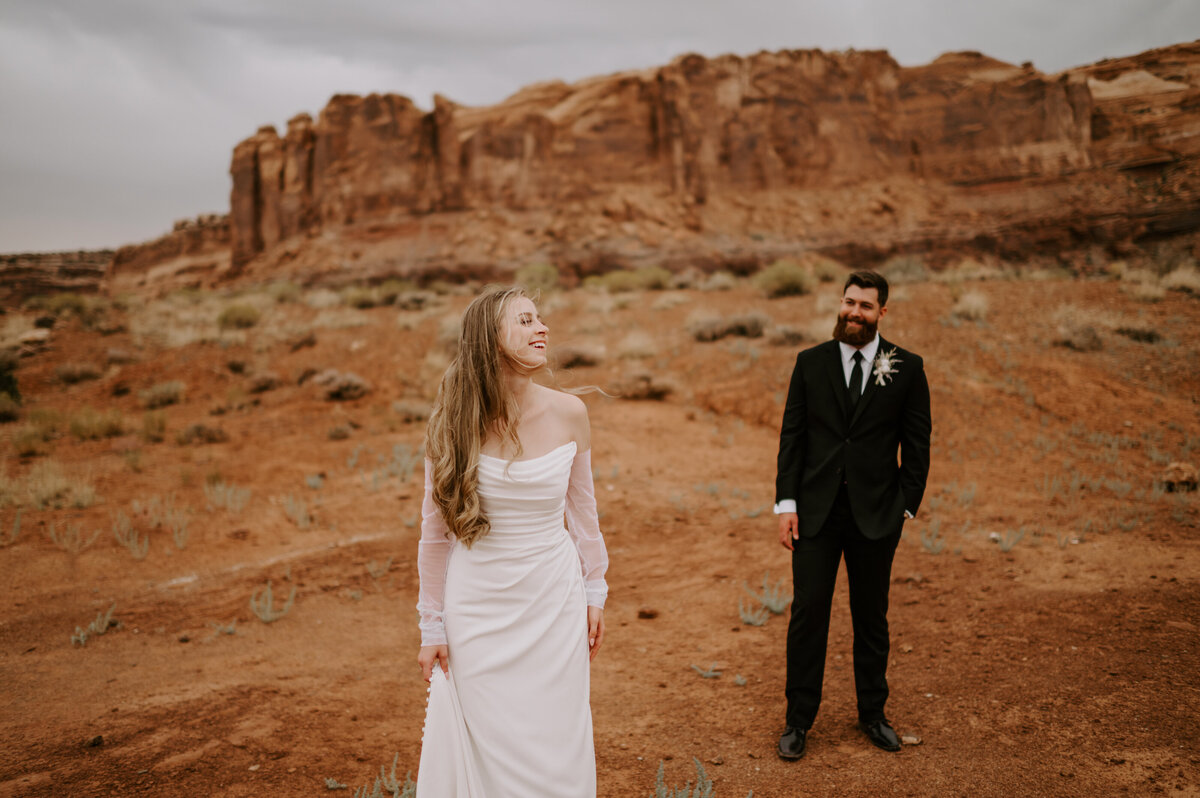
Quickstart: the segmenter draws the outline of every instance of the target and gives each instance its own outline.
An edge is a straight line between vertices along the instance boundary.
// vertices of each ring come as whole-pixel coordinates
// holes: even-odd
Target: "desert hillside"
[[[661,762],[667,783],[682,786],[700,762],[720,798],[897,795],[1199,795],[1200,515],[1185,467],[1200,462],[1200,278],[1188,253],[1141,268],[1105,259],[1086,280],[1042,264],[963,261],[933,273],[915,258],[890,264],[895,286],[882,334],[924,357],[933,395],[933,462],[926,502],[901,541],[892,576],[891,718],[911,743],[896,756],[872,749],[854,728],[849,621],[843,582],[835,604],[824,705],[801,763],[782,763],[773,752],[782,725],[785,618],[763,606],[790,592],[789,566],[770,511],[779,416],[796,351],[829,337],[845,268],[821,259],[782,264],[753,277],[640,269],[566,289],[546,270],[524,270],[521,278],[545,284],[541,307],[550,327],[557,385],[601,387],[588,394],[599,502],[611,560],[607,642],[591,671],[600,796],[638,798],[650,794]],[[458,318],[475,285],[359,284],[335,291],[278,278],[228,288],[45,298],[0,318],[8,351],[0,400],[0,675],[4,688],[0,796],[321,795],[373,785],[382,768],[402,776],[418,764],[425,691],[417,666],[416,557],[423,420],[451,352]]]

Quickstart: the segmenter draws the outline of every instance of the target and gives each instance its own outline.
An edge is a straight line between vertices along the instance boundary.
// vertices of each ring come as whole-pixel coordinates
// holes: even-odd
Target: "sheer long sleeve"
[[[447,566],[451,549],[455,543],[432,497],[431,462],[426,458],[421,532],[418,555],[419,591],[417,609],[420,617],[421,646],[445,645],[446,641],[443,616]]]
[[[574,456],[566,498],[565,514],[568,531],[578,549],[585,586],[587,605],[603,608],[608,592],[605,576],[608,565],[608,555],[599,526],[591,464],[591,449]]]

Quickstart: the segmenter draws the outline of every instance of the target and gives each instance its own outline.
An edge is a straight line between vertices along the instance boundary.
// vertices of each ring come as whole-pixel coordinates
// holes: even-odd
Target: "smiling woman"
[[[417,788],[418,797],[555,795],[564,798],[595,798],[596,782],[589,691],[589,661],[598,653],[604,634],[607,556],[599,526],[592,480],[589,425],[585,406],[577,397],[535,384],[532,377],[546,366],[549,332],[531,299],[519,288],[492,288],[475,299],[464,312],[457,355],[443,377],[428,427],[425,495],[418,559],[422,645],[417,659],[430,688]]]

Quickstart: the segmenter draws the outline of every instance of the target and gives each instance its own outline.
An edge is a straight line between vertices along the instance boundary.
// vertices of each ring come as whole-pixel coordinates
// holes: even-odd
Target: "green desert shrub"
[[[376,291],[369,287],[356,285],[348,287],[341,292],[342,302],[348,306],[358,309],[370,309],[382,304]]]
[[[672,286],[672,273],[661,267],[645,267],[636,269],[618,269],[602,275],[594,275],[586,279],[584,283],[585,287],[602,289],[610,293],[619,293],[644,290],[666,290]]]
[[[848,272],[847,267],[838,261],[827,256],[816,254],[810,254],[801,259],[802,264],[808,267],[815,278],[822,283],[838,282],[844,279]]]
[[[228,306],[218,315],[217,323],[221,330],[236,329],[247,329],[255,326],[260,321],[260,314],[257,308],[251,305],[243,303],[236,303]]]
[[[376,290],[376,294],[381,305],[391,305],[396,304],[398,300],[406,294],[415,291],[416,287],[411,281],[403,280],[389,279],[380,284]]]
[[[915,255],[906,254],[892,256],[879,267],[878,271],[886,277],[889,282],[894,285],[926,281],[929,277],[928,269],[923,259]]]
[[[35,296],[25,303],[26,308],[47,313],[57,317],[76,317],[87,329],[99,329],[105,326],[111,312],[111,304],[99,297],[93,297],[67,292],[58,294]]]
[[[515,274],[515,282],[529,291],[537,293],[546,293],[552,291],[558,286],[559,276],[558,271],[552,264],[545,262],[534,262],[526,265],[518,269]]]
[[[813,290],[816,280],[812,272],[795,260],[777,260],[754,276],[754,283],[770,298],[805,295]]]

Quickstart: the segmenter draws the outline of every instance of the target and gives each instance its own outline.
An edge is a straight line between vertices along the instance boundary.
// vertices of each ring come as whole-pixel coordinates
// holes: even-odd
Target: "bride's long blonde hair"
[[[510,301],[528,295],[522,287],[489,287],[469,304],[463,314],[457,354],[443,375],[426,431],[426,452],[432,464],[432,497],[451,533],[468,547],[490,531],[490,524],[481,506],[478,495],[478,468],[482,444],[492,433],[500,439],[502,449],[521,455],[522,449],[517,433],[518,407],[503,374],[506,365],[514,365],[502,347],[502,323]]]

